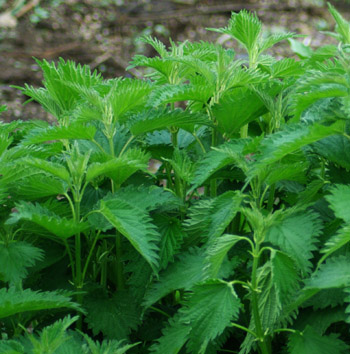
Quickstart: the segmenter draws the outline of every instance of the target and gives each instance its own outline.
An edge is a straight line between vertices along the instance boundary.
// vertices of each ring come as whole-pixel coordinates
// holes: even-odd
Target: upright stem
[[[251,301],[256,332],[258,339],[258,344],[261,350],[261,354],[270,354],[264,337],[264,333],[262,328],[260,316],[259,312],[258,295],[258,289],[257,272],[259,261],[260,247],[258,243],[253,251],[253,259],[252,278],[252,282],[251,291],[252,297]]]
[[[217,179],[211,179],[210,182],[210,196],[212,197],[216,197],[217,195]],[[218,143],[218,139],[217,132],[215,128],[213,128],[212,133],[212,140],[211,145],[212,147],[216,147]]]
[[[269,212],[272,211],[273,205],[275,198],[275,186],[276,188],[275,184],[272,184],[270,187],[269,196],[268,200],[267,209]]]
[[[122,245],[121,238],[122,236],[119,231],[116,230],[116,237],[115,241],[116,253],[116,264],[117,284],[118,290],[125,289],[124,275],[122,259]],[[109,139],[110,152],[113,157],[115,157],[115,154],[113,138]],[[121,157],[127,147],[133,139],[135,137],[131,136],[126,143],[122,149],[119,155]],[[115,185],[113,180],[111,178],[111,187],[112,193],[114,193],[116,188],[117,189],[120,187]],[[107,269],[106,267],[104,277],[108,276],[107,275],[106,273]],[[106,282],[106,279],[103,280]]]
[[[124,276],[122,258],[122,235],[117,230],[116,237],[116,257],[117,265],[116,269],[117,275],[117,286],[118,290],[121,290],[125,288]]]
[[[77,300],[78,304],[82,304],[83,300],[83,295],[81,292],[83,287],[82,276],[82,270],[81,247],[81,236],[79,231],[75,236],[75,277],[74,284],[77,292]],[[76,223],[80,223],[80,197],[79,195],[74,198],[75,205],[74,203],[75,211],[75,219]],[[77,328],[82,331],[82,317],[80,316],[77,323]]]

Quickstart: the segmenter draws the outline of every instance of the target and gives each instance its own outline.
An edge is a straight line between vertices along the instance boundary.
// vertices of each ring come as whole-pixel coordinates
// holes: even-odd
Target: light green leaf
[[[318,155],[322,156],[328,160],[346,169],[350,169],[350,142],[348,138],[344,136],[340,135],[333,135],[335,136],[330,136],[317,142],[312,144],[312,148]]]
[[[269,36],[265,39],[262,42],[259,46],[259,52],[261,53],[270,48],[276,44],[282,41],[289,39],[289,40],[296,37],[300,37],[300,35],[298,35],[292,32],[287,32],[289,33],[276,33]]]
[[[10,185],[10,189],[11,195],[16,195],[20,199],[24,199],[32,201],[45,197],[52,196],[62,195],[67,192],[68,186],[65,182],[53,176],[49,175],[45,173],[36,173],[35,175],[23,178],[16,181]]]
[[[239,236],[226,234],[219,237],[210,244],[207,249],[207,260],[209,264],[208,267],[209,276],[213,278],[217,277],[222,264],[227,254],[232,247],[238,242],[245,239]]]
[[[350,186],[344,185],[336,185],[331,188],[331,194],[325,197],[330,204],[331,209],[333,210],[335,214],[338,218],[342,219],[348,223],[350,223],[350,210],[349,206],[350,190]]]
[[[206,115],[199,113],[194,113],[183,111],[180,109],[176,109],[171,111],[160,110],[156,111],[144,112],[140,113],[140,115],[134,117],[135,122],[131,122],[130,130],[133,135],[138,135],[159,130],[168,129],[171,127],[175,127],[183,129],[192,132],[195,125],[206,125],[210,126],[211,123]]]
[[[187,324],[182,322],[182,314],[178,312],[174,317],[169,319],[167,326],[162,330],[162,336],[157,341],[150,349],[152,353],[159,354],[178,354],[188,339],[189,332],[191,331],[191,327]]]
[[[261,33],[262,25],[256,14],[251,13],[246,10],[242,10],[237,14],[233,12],[227,28],[216,30],[219,32],[229,34],[245,46],[248,52],[254,49]]]
[[[183,240],[186,236],[181,224],[181,221],[174,217],[159,214],[154,217],[154,221],[161,235],[160,248],[160,269],[166,269],[168,263],[174,261],[174,257],[180,248]]]
[[[293,354],[308,354],[312,353],[323,354],[345,354],[350,347],[341,340],[337,339],[338,335],[334,334],[323,336],[317,333],[311,326],[307,326],[305,330],[301,333],[297,332],[291,335],[290,335],[288,343],[288,353]]]
[[[277,218],[275,223],[267,230],[265,241],[270,242],[274,245],[277,246],[285,253],[295,261],[297,266],[303,274],[309,273],[312,265],[310,260],[313,256],[312,251],[316,249],[315,244],[320,233],[322,225],[316,214],[312,212],[300,212],[292,214],[281,215]]]
[[[188,346],[192,352],[205,353],[208,344],[224,331],[224,330],[230,323],[238,318],[240,306],[240,301],[233,288],[232,284],[226,282],[221,280],[208,280],[193,287],[191,294],[184,304],[185,307],[181,310],[183,315],[182,320],[185,323],[189,323],[191,329]]]
[[[117,185],[121,185],[128,178],[133,174],[139,170],[147,172],[148,164],[149,158],[150,160],[150,155],[140,150],[136,149],[128,149],[121,157],[117,157],[105,162],[101,163],[97,162],[90,164],[87,170],[86,175],[86,181],[89,182],[98,177],[103,176],[108,177],[114,180]]]
[[[22,158],[21,163],[22,163],[28,166],[30,166],[42,171],[44,171],[54,176],[59,178],[64,181],[69,183],[70,179],[70,176],[68,170],[63,166],[57,163],[51,162],[46,160],[33,157]]]
[[[299,287],[300,278],[298,274],[295,262],[289,256],[282,252],[274,250],[271,250],[270,256],[271,264],[271,280],[274,285],[276,292],[276,296],[280,306],[289,298],[292,296]]]
[[[137,186],[128,185],[128,186],[118,189],[115,193],[110,195],[105,198],[105,200],[112,199],[116,197],[123,200],[144,211],[150,211],[154,210],[158,208],[170,208],[168,209],[178,208],[182,203],[180,199],[171,192],[166,190],[163,188],[153,185],[149,187],[143,186],[135,187]]]
[[[84,124],[78,123],[73,123],[68,126],[62,126],[64,125],[56,126],[51,126],[47,128],[36,128],[28,132],[28,133],[22,143],[25,145],[34,144],[45,142],[52,140],[57,140],[68,139],[72,140],[77,139],[81,139],[92,140],[96,132],[96,128],[91,125],[88,126]]]
[[[141,254],[154,270],[158,265],[158,256],[157,252],[159,248],[156,243],[159,241],[160,236],[151,222],[151,220],[147,212],[143,211],[124,201],[117,198],[113,199],[107,200],[105,201],[101,199],[99,212],[125,237],[126,237],[136,250]]]
[[[312,53],[312,49],[299,41],[296,40],[292,38],[289,38],[288,40],[290,44],[291,48],[291,50],[295,53],[302,59],[308,58],[311,57]]]
[[[350,244],[350,225],[346,225],[346,226],[342,228],[338,231],[336,235],[332,236],[325,244],[325,245],[321,251],[324,255],[320,261],[320,264],[326,258],[339,249],[348,244]]]
[[[245,162],[243,154],[244,147],[249,142],[242,140],[234,139],[229,142],[219,146],[213,150],[210,151],[197,163],[196,168],[195,175],[192,181],[193,186],[192,189],[196,188],[201,185],[211,176],[216,172],[228,165],[235,164],[242,168],[246,167],[245,166]]]
[[[124,78],[122,79],[116,79],[111,82],[112,86],[106,98],[106,103],[110,106],[114,116],[115,121],[118,121],[122,123],[126,121],[126,113],[143,108],[147,101],[149,95],[153,89],[153,85],[150,81],[144,80]]]
[[[337,26],[336,27],[336,32],[340,35],[340,39],[342,43],[346,44],[350,44],[350,23],[344,19],[340,13],[336,10],[334,6],[327,2],[329,11],[333,17],[336,22]]]
[[[15,224],[21,220],[25,220],[30,221],[39,225],[47,230],[54,235],[62,239],[66,239],[78,233],[83,231],[90,226],[85,222],[77,224],[73,219],[62,218],[42,205],[23,202],[15,203],[15,211],[11,215],[6,224]]]
[[[91,352],[91,354],[124,354],[130,349],[140,344],[140,341],[139,343],[129,344],[124,344],[124,341],[112,340],[103,340],[102,342],[96,341],[90,338],[87,334],[83,333],[83,335],[88,345],[89,349]]]
[[[146,293],[144,304],[145,307],[148,307],[159,300],[166,295],[175,290],[182,289],[188,290],[192,288],[195,283],[202,281],[206,278],[205,263],[205,255],[201,254],[199,250],[194,250],[189,253],[182,253],[175,262],[169,265],[167,269],[160,273],[159,279]]]
[[[261,156],[258,158],[256,167],[260,167],[262,165],[270,164],[281,159],[285,156],[299,150],[303,147],[322,139],[328,136],[342,132],[342,122],[338,121],[337,123],[327,126],[316,124],[310,126],[302,124],[287,125],[284,130],[271,135],[262,140],[261,147]]]
[[[350,261],[348,257],[343,256],[339,256],[330,258],[323,264],[319,268],[306,283],[306,289],[324,289],[345,287],[349,286],[350,282]]]
[[[233,95],[226,95],[221,98],[219,102],[212,107],[213,114],[218,124],[218,130],[230,137],[239,132],[239,129],[243,126],[263,115],[267,110],[264,104],[258,95],[254,92],[244,89],[235,89]]]
[[[28,272],[27,269],[35,264],[39,260],[43,260],[43,251],[36,247],[35,247],[28,243],[23,241],[14,242],[14,241],[7,244],[0,243],[0,279],[5,282],[17,283],[18,282],[26,277]]]
[[[172,159],[163,159],[166,161],[170,162],[171,165],[178,177],[180,178],[187,183],[189,183],[192,178],[194,173],[195,165],[192,161],[189,156],[186,152],[185,150],[179,150],[177,147],[174,151]]]
[[[285,58],[278,61],[271,65],[270,69],[271,71],[271,75],[276,78],[280,78],[295,77],[299,76],[304,73],[304,70],[300,61],[295,61],[294,59],[290,58]]]
[[[18,291],[13,287],[8,289],[4,288],[0,289],[0,318],[4,318],[10,316],[23,312],[45,310],[63,308],[68,308],[81,311],[80,306],[77,304],[71,301],[70,297],[53,291],[51,292],[40,292],[27,289],[22,291]]]
[[[78,316],[72,318],[68,316],[63,319],[55,322],[51,325],[44,328],[41,332],[38,338],[33,336],[34,335],[29,336],[29,340],[30,340],[33,346],[33,353],[59,353],[67,344],[67,340],[68,340],[66,331],[74,322],[78,320]],[[69,353],[69,345],[67,349]]]

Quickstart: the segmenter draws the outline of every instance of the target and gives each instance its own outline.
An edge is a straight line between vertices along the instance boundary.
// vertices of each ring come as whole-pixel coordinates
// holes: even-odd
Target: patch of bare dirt
[[[98,70],[107,78],[123,75],[131,76],[125,69],[134,54],[154,55],[150,49],[135,40],[143,34],[151,34],[168,44],[169,37],[176,41],[190,40],[195,41],[202,40],[217,41],[219,37],[217,33],[206,31],[205,27],[222,27],[226,25],[232,11],[238,11],[244,8],[257,12],[267,31],[291,31],[308,35],[312,48],[333,41],[318,30],[333,30],[334,23],[325,7],[314,6],[313,1],[271,1],[187,0],[138,0],[132,1],[104,0],[100,1],[94,0],[40,1],[36,0],[41,9],[46,11],[48,18],[42,18],[37,23],[33,22],[34,7],[16,18],[17,24],[11,28],[0,27],[0,104],[7,104],[9,110],[0,117],[5,121],[14,119],[49,119],[48,115],[34,102],[22,106],[26,98],[16,89],[10,85],[22,86],[26,83],[39,87],[43,76],[33,58],[52,60],[56,60],[60,57],[89,65]],[[282,56],[289,53],[288,43],[276,47],[274,54]],[[225,45],[232,46],[239,52],[238,43],[226,42]],[[345,16],[350,7],[345,2]],[[6,5],[0,12],[4,13],[10,6]]]

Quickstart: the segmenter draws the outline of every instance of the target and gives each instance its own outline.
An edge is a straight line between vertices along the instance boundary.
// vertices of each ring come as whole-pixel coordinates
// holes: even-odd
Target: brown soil
[[[91,0],[71,0],[63,1],[57,6],[52,5],[52,0],[40,1],[40,6],[48,11],[49,18],[40,20],[37,24],[32,22],[33,8],[20,16],[17,25],[12,28],[0,27],[0,104],[7,104],[9,110],[0,117],[4,122],[14,119],[51,119],[34,101],[23,107],[25,98],[18,89],[10,87],[10,85],[22,86],[26,83],[36,86],[41,84],[42,76],[33,58],[56,60],[60,57],[71,59],[99,70],[107,78],[130,74],[124,70],[135,53],[153,55],[151,49],[137,42],[136,38],[143,34],[152,34],[167,43],[169,37],[176,41],[182,41],[186,39],[193,41],[201,40],[218,41],[218,33],[206,31],[205,27],[222,27],[226,25],[232,11],[238,11],[243,8],[257,12],[267,31],[292,31],[310,36],[306,41],[311,40],[311,46],[315,47],[333,41],[318,30],[333,30],[334,23],[325,6],[319,7],[311,4],[317,2],[312,0],[264,1],[250,0],[246,1],[214,0],[130,0],[121,1],[107,0],[103,1]],[[275,49],[274,55],[288,55],[288,44],[284,43]],[[342,13],[348,18],[346,10],[350,12],[350,6],[343,2]],[[225,42],[229,46],[233,46],[239,51],[235,42]],[[0,11],[4,11],[11,6],[5,5]]]

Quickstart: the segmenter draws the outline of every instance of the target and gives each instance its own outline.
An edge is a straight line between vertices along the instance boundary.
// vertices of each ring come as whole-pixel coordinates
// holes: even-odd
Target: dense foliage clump
[[[43,87],[38,89],[27,85],[21,90],[56,118],[58,123],[52,126],[42,121],[17,121],[0,125],[0,293],[1,353],[215,353],[220,352],[245,353],[340,354],[349,351],[350,293],[350,174],[350,125],[350,24],[329,4],[329,9],[337,24],[335,36],[339,46],[325,46],[314,51],[297,40],[294,32],[264,36],[261,23],[256,15],[243,11],[232,15],[227,27],[213,30],[233,38],[246,49],[247,59],[236,60],[234,50],[210,43],[171,43],[170,49],[152,37],[141,38],[158,52],[156,57],[135,56],[129,67],[146,67],[147,79],[105,79],[87,67],[62,60],[57,64],[37,60],[44,74]],[[299,59],[277,59],[267,54],[271,46],[288,39]]]

